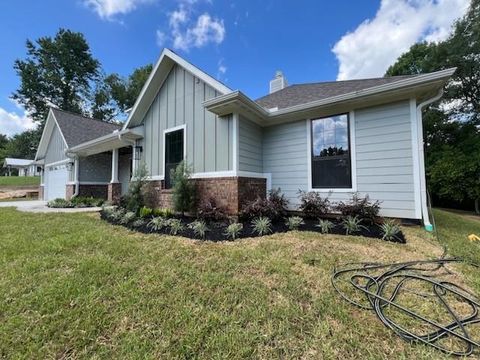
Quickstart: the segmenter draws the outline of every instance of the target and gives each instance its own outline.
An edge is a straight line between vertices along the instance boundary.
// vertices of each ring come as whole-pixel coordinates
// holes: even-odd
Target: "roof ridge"
[[[292,84],[286,87],[288,87],[295,86],[319,84],[339,83],[342,82],[355,82],[360,81],[375,80],[379,80],[393,78],[401,78],[414,77],[420,75],[418,74],[414,74],[410,75],[400,75],[390,76],[378,77],[366,78],[356,79],[340,80],[322,81],[314,82],[302,83]]]

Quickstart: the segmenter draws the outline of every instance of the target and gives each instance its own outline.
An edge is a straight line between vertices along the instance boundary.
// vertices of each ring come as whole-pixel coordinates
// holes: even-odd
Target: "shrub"
[[[95,207],[102,206],[105,200],[101,199],[92,197],[88,197],[76,196],[78,197],[73,197],[70,201],[74,206],[75,207]]]
[[[212,198],[208,198],[201,201],[197,209],[197,213],[198,217],[207,221],[222,221],[227,219],[226,207],[221,206],[217,205],[216,201]]]
[[[133,176],[133,180],[130,182],[128,192],[122,201],[126,209],[133,212],[137,213],[140,208],[144,205],[144,197],[143,190],[147,183],[148,174],[148,170],[144,162],[142,162],[135,171]]]
[[[301,225],[304,225],[304,222],[302,218],[298,216],[292,216],[294,217],[289,217],[286,222],[286,224],[290,231],[291,230],[298,230]]]
[[[173,201],[175,210],[183,214],[192,210],[194,206],[195,186],[190,180],[191,173],[191,169],[183,160],[176,168],[173,172],[172,180],[173,182]]]
[[[47,203],[47,206],[51,208],[70,208],[74,207],[74,206],[71,202],[61,198],[57,198],[53,200],[52,200]]]
[[[346,235],[357,233],[362,229],[367,229],[365,226],[361,225],[362,221],[358,216],[353,217],[351,216],[347,216],[342,222],[344,228],[346,232]]]
[[[253,231],[259,235],[262,236],[268,234],[272,232],[271,224],[271,220],[269,218],[265,217],[262,217],[255,219],[252,221]]]
[[[395,221],[391,220],[386,220],[380,227],[382,234],[382,239],[385,240],[390,241],[399,240],[398,235],[399,234],[401,230],[399,226]]]
[[[320,230],[323,234],[327,234],[333,229],[334,225],[334,223],[333,222],[329,220],[319,219],[319,224],[317,225],[316,226],[320,228]]]
[[[144,224],[145,226],[145,220],[143,218],[139,218],[137,219],[132,222],[132,226],[135,228],[138,228],[143,226]]]
[[[206,233],[209,230],[206,224],[203,220],[196,220],[188,225],[189,228],[194,232],[195,236],[197,236],[202,239],[205,239]]]
[[[254,201],[247,202],[240,215],[241,218],[246,219],[252,219],[262,217],[266,217],[272,220],[277,220],[286,216],[287,212],[288,201],[283,194],[280,194],[280,189],[270,191],[268,197],[265,199],[258,197]]]
[[[154,217],[147,225],[151,230],[155,231],[159,231],[168,226],[168,220],[163,217]]]
[[[362,219],[366,222],[372,224],[378,216],[380,208],[380,201],[371,202],[368,195],[362,198],[357,194],[353,194],[352,199],[347,202],[340,202],[336,205],[335,209],[345,216],[350,216],[354,217],[357,216]]]
[[[121,224],[126,225],[130,224],[131,223],[136,219],[136,214],[134,213],[136,212],[128,211],[121,217],[120,222]]]
[[[118,208],[113,211],[112,212],[110,218],[113,222],[120,222],[120,221],[123,217],[125,213],[123,209]]]
[[[305,216],[309,218],[318,218],[324,215],[329,212],[330,208],[330,201],[326,198],[321,197],[320,193],[313,191],[307,192],[299,190],[298,195],[299,193],[300,203],[299,210],[302,211]]]
[[[167,208],[156,208],[155,210],[154,208],[152,214],[155,216],[159,216],[165,218],[169,218],[173,217],[174,213],[171,209]]]
[[[140,207],[139,216],[142,218],[146,218],[152,215],[153,211],[153,209],[145,206],[144,205],[141,209]]]
[[[231,239],[234,240],[239,236],[243,229],[243,224],[241,223],[232,223],[226,228],[225,232],[225,236],[226,236]]]
[[[167,225],[170,229],[170,234],[172,235],[176,235],[183,231],[185,228],[185,227],[181,221],[182,220],[176,219],[169,219],[167,223]]]

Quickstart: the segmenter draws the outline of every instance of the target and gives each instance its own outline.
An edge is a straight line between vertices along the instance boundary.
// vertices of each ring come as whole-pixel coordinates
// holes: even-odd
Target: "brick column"
[[[38,191],[38,200],[44,200],[44,185],[40,185]]]
[[[118,204],[120,200],[121,196],[121,183],[117,183],[119,182],[115,183],[109,183],[108,186],[108,193],[107,200],[115,204]]]
[[[73,196],[75,192],[75,185],[73,184],[67,184],[66,187],[66,200],[70,200]]]

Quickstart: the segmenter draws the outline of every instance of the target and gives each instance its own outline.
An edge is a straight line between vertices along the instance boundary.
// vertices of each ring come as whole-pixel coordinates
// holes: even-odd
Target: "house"
[[[35,159],[42,162],[45,170],[43,185],[45,199],[83,194],[105,195],[114,202],[126,191],[131,175],[140,162],[144,162],[149,170],[159,206],[169,206],[171,199],[170,171],[184,158],[193,170],[193,177],[199,198],[213,197],[233,214],[237,213],[248,200],[265,195],[269,189],[280,188],[289,200],[293,210],[298,206],[297,190],[317,191],[335,201],[348,199],[355,192],[381,202],[381,216],[428,220],[424,163],[422,121],[422,108],[441,97],[443,86],[456,69],[450,69],[421,75],[290,85],[280,71],[270,83],[270,94],[254,101],[240,91],[231,89],[166,48],[161,55],[122,128],[52,109]]]
[[[9,158],[5,158],[3,165],[3,167],[7,169],[7,171],[5,175],[12,176],[12,169],[16,169],[18,172],[18,176],[39,176],[41,172],[37,171],[37,167],[34,162],[34,160],[27,159]]]

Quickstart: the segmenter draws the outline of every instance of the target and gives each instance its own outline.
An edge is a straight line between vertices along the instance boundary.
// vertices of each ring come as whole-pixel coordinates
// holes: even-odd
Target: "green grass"
[[[399,261],[439,256],[443,250],[431,236],[419,228],[404,228],[409,242],[404,245],[357,237],[344,237],[297,232],[227,243],[204,243],[171,236],[140,235],[102,222],[96,214],[41,214],[21,213],[9,208],[0,210],[0,358],[200,358],[207,359],[240,358],[415,359],[445,358],[442,354],[430,348],[406,343],[384,328],[372,313],[360,311],[341,301],[330,285],[331,270],[336,263],[346,261]],[[468,243],[465,236],[472,232],[480,233],[480,223],[441,211],[436,211],[441,239],[447,244],[452,254],[480,262],[480,245]],[[474,290],[480,293],[480,285],[471,273]]]
[[[24,186],[39,185],[40,183],[40,177],[37,176],[33,177],[26,177],[10,176],[12,177],[6,176],[0,176],[0,187],[3,186]]]

